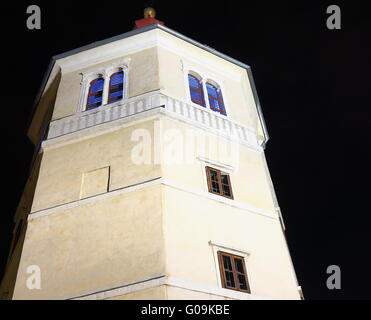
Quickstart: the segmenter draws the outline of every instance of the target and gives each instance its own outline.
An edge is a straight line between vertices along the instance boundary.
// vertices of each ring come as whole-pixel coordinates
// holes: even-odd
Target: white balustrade
[[[211,129],[216,132],[235,138],[253,146],[257,146],[257,141],[255,132],[251,128],[237,123],[230,119],[204,107],[191,103],[187,103],[164,95],[158,92],[149,95],[141,96],[98,107],[96,109],[80,112],[74,115],[52,121],[49,128],[48,139],[57,137],[71,133],[104,123],[124,118],[145,111],[160,107],[160,102],[165,105],[165,112],[188,121]],[[158,109],[163,111],[163,108]]]

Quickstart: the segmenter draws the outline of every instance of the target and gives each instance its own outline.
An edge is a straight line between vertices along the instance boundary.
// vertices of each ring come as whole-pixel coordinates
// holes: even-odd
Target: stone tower
[[[0,293],[2,299],[300,299],[301,295],[284,235],[284,227],[264,155],[264,150],[268,137],[250,67],[211,48],[170,29],[154,18],[154,13],[150,10],[143,19],[137,21],[133,31],[53,57],[34,110],[28,134],[36,149],[30,176],[15,216],[16,225],[12,247]]]

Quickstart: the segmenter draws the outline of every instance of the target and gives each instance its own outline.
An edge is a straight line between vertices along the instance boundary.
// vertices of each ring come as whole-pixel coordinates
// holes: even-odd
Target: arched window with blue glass
[[[208,98],[210,109],[221,114],[226,115],[222,94],[220,87],[209,82],[207,82],[206,85],[207,92],[208,94]]]
[[[190,95],[192,102],[205,107],[205,102],[203,88],[201,80],[194,75],[192,74],[188,74],[188,78],[189,84]]]
[[[104,85],[104,81],[103,77],[100,76],[90,82],[89,90],[87,99],[86,110],[88,110],[96,108],[102,105],[103,91]]]
[[[117,101],[123,99],[124,91],[123,92],[124,82],[124,73],[122,70],[112,74],[110,78],[109,88],[108,101],[107,103],[109,104]]]

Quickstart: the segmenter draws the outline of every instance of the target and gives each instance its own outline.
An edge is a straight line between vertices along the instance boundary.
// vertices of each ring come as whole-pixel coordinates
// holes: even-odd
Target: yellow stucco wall
[[[32,208],[32,212],[74,201],[79,200],[81,195],[81,190],[84,173],[109,166],[109,183],[108,190],[113,190],[155,178],[161,175],[159,164],[152,163],[139,165],[135,164],[131,159],[131,151],[134,146],[138,145],[138,141],[131,141],[132,132],[138,129],[144,129],[151,133],[153,132],[154,121],[150,121],[143,123],[100,135],[61,147],[45,151],[41,165],[38,182],[36,187],[35,196]]]
[[[160,186],[154,186],[79,206],[50,215],[34,219],[29,222],[20,265],[13,299],[66,299],[102,290],[106,290],[158,275],[164,273],[164,255],[161,200]],[[26,268],[31,265],[36,265],[40,267],[41,273],[41,289],[29,290],[26,285],[28,275]]]
[[[234,198],[237,201],[246,203],[257,207],[261,209],[271,210],[275,210],[272,196],[262,154],[238,143],[194,127],[189,124],[181,123],[177,121],[163,118],[162,123],[163,136],[162,141],[164,159],[162,169],[164,177],[185,185],[199,191],[207,191],[203,164],[213,166],[198,160],[200,157],[207,158],[233,167],[233,171],[230,175]],[[171,156],[176,152],[176,156]]]
[[[158,30],[161,41],[158,50],[160,86],[164,94],[190,102],[187,91],[188,90],[187,69],[205,76],[205,80],[211,79],[217,81],[221,87],[224,101],[229,118],[241,123],[257,129],[258,121],[255,103],[247,73],[245,69],[202,49],[187,42],[172,36],[163,31]],[[168,41],[171,45],[167,44]]]
[[[172,276],[212,286],[220,286],[217,280],[217,271],[212,250],[209,241],[216,241],[232,248],[240,248],[248,251],[250,255],[245,263],[248,273],[252,294],[264,297],[287,299],[299,299],[293,272],[290,263],[290,258],[286,249],[284,239],[279,221],[250,212],[190,193],[175,189],[167,186],[164,190],[164,227],[166,246],[166,274]]]
[[[127,55],[117,57],[111,60],[105,61],[101,63],[92,64],[87,67],[63,74],[58,89],[52,120],[54,120],[74,114],[75,114],[78,109],[80,96],[82,88],[82,76],[81,74],[88,70],[96,69],[126,58],[130,58],[129,67],[129,83],[127,97],[129,98],[135,96],[151,91],[155,90],[159,88],[158,71],[158,62],[157,51],[155,47],[151,48]]]
[[[253,295],[272,298],[297,299],[298,295],[294,274],[278,217],[274,210],[274,205],[262,154],[247,147],[217,136],[204,130],[164,116],[159,116],[152,120],[144,121],[57,148],[44,151],[32,212],[81,199],[82,178],[85,172],[93,172],[98,168],[110,168],[108,192],[156,178],[163,178],[163,187],[158,185],[107,198],[92,200],[51,215],[31,220],[28,227],[14,299],[47,297],[64,298],[111,288],[125,283],[130,284],[153,275],[163,274],[209,286],[220,287],[213,252],[208,241],[217,241],[231,247],[241,248],[251,252],[246,263]],[[202,158],[231,166],[230,178],[236,205],[224,202],[217,196],[209,197]],[[160,128],[160,142],[161,164],[133,164],[130,152],[139,141],[131,141],[133,132],[145,129],[151,137],[151,153],[153,155],[155,128]],[[31,293],[25,287],[25,267],[32,264],[39,265],[43,273],[45,288]],[[168,162],[168,147],[177,154],[184,153],[180,163]],[[245,205],[272,212],[271,218],[240,207]],[[154,290],[142,297],[162,299],[162,292]],[[180,297],[182,290],[170,289],[172,297]],[[195,138],[194,149],[188,149],[189,138]],[[173,135],[182,137],[181,144],[172,139]],[[113,269],[108,275],[103,271],[111,264]],[[211,294],[197,293],[195,297],[203,298]],[[229,149],[237,148],[232,159]],[[181,146],[182,152],[170,146],[175,143],[177,147]],[[102,179],[104,173],[90,178]],[[61,284],[63,277],[69,278],[66,284]],[[88,279],[96,279],[92,287]],[[187,291],[184,296],[193,296],[192,292]],[[221,299],[220,295],[211,298]]]

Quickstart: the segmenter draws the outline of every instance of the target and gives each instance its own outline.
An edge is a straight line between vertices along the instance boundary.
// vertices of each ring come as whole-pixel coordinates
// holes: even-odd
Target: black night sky
[[[12,220],[26,180],[34,149],[26,138],[26,127],[34,101],[50,59],[54,55],[132,30],[134,21],[143,17],[143,9],[150,4],[157,10],[157,17],[168,27],[251,66],[270,138],[266,148],[266,156],[287,230],[286,235],[299,283],[302,287],[306,299],[371,299],[370,205],[364,205],[370,197],[368,193],[370,179],[361,166],[368,165],[367,154],[370,144],[366,137],[371,125],[370,115],[371,67],[371,9],[366,1],[321,1],[320,5],[311,1],[227,1],[223,2],[199,1],[106,1],[101,4],[89,1],[67,2],[16,1],[2,5],[2,61],[6,63],[2,67],[2,136],[3,208],[0,218],[0,279],[3,274],[10,244],[13,226]],[[26,8],[33,4],[39,5],[42,13],[41,30],[28,30],[26,26]],[[326,270],[329,265],[338,265],[342,272],[341,290],[329,290],[326,286]],[[330,30],[325,26],[328,15],[325,8],[335,3],[341,7],[341,30]]]

